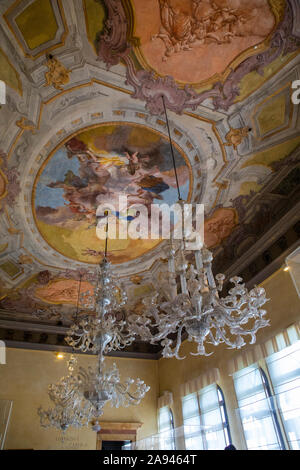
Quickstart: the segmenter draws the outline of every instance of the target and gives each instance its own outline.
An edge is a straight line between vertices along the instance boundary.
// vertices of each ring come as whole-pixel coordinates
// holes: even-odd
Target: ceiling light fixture
[[[111,269],[111,265],[107,258],[108,224],[108,211],[103,214],[107,217],[106,224],[106,233],[104,257],[97,269],[97,279],[94,287],[94,291],[86,291],[80,295],[80,300],[85,309],[91,311],[87,316],[78,323],[77,317],[67,333],[65,340],[74,350],[79,350],[83,352],[104,353],[121,349],[131,344],[134,340],[135,336],[126,330],[126,323],[122,309],[125,305],[128,299],[125,289],[119,284],[112,274]]]
[[[64,430],[71,426],[78,426],[87,425],[92,417],[97,419],[93,423],[93,429],[99,431],[101,427],[98,419],[103,413],[104,405],[108,402],[114,407],[138,405],[150,388],[140,379],[128,378],[121,382],[119,371],[115,363],[110,367],[105,366],[104,353],[115,349],[119,349],[132,343],[135,336],[125,330],[126,321],[118,320],[118,314],[127,301],[126,292],[118,284],[112,275],[107,256],[108,226],[108,212],[106,212],[106,236],[104,257],[99,267],[96,285],[93,292],[85,292],[80,296],[80,282],[78,293],[77,308],[74,323],[70,328],[65,339],[72,349],[84,352],[93,352],[97,354],[97,366],[85,368],[80,367],[75,375],[73,362],[68,376],[60,380],[58,384],[50,385],[49,390],[50,399],[55,403],[55,408],[47,411],[38,410],[42,426],[54,426]],[[78,323],[79,298],[84,302],[85,308],[92,309],[93,313],[89,315]]]
[[[182,333],[186,334],[188,340],[196,344],[197,351],[191,355],[212,355],[206,351],[205,343],[216,346],[223,342],[231,348],[239,349],[246,344],[245,337],[250,335],[250,345],[256,342],[256,333],[259,329],[269,325],[269,320],[265,319],[266,310],[260,308],[266,303],[265,290],[261,287],[255,287],[248,292],[241,278],[236,276],[229,279],[233,286],[225,297],[220,297],[225,278],[225,274],[218,274],[214,277],[212,270],[213,254],[204,246],[200,249],[191,252],[187,251],[184,237],[177,245],[171,239],[168,261],[168,271],[164,277],[165,281],[151,297],[143,300],[145,309],[141,315],[131,314],[128,318],[131,330],[140,336],[141,340],[153,343],[160,343],[163,348],[162,355],[167,358],[174,357],[178,359],[185,359],[178,354],[182,344]],[[177,175],[169,123],[164,99],[162,95],[175,176]],[[180,197],[178,180],[176,176],[179,203],[183,203]]]
[[[50,399],[53,403],[55,407],[45,410],[40,406],[37,411],[40,418],[40,422],[41,426],[46,428],[50,427],[54,427],[64,432],[71,426],[74,427],[81,427],[87,425],[93,416],[93,409],[89,401],[86,400],[79,390],[75,369],[77,362],[76,357],[72,354],[68,362],[68,375],[62,378],[55,384],[50,384],[48,388],[48,394]]]

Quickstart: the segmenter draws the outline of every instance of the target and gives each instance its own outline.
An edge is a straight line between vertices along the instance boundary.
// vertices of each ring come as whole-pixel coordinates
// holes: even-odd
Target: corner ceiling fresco
[[[214,1],[192,0],[188,2],[164,0],[152,0],[147,2],[147,6],[138,0],[134,0],[135,22],[136,26],[135,33],[139,39],[141,56],[147,65],[160,75],[170,75],[178,82],[198,85],[220,80],[227,68],[233,61],[237,64],[252,54],[254,46],[259,46],[261,51],[265,48],[271,33],[275,28],[278,21],[277,9],[273,9],[268,0],[257,0],[249,2],[248,0],[219,0]]]
[[[172,204],[178,200],[162,99],[163,94],[168,114],[182,198],[191,202],[205,204],[204,242],[214,253],[214,271],[240,274],[250,281],[276,257],[299,239],[300,191],[299,187],[300,143],[300,107],[292,102],[292,83],[300,78],[300,4],[297,0],[108,0],[2,0],[0,4],[0,79],[6,83],[6,102],[0,108],[0,336],[14,335],[1,322],[14,320],[67,325],[77,308],[79,279],[82,279],[81,292],[92,288],[96,265],[103,257],[104,243],[96,236],[96,225],[102,221],[95,213],[100,203],[115,202],[120,195],[128,197],[129,205]],[[165,266],[165,244],[159,240],[130,240],[110,240],[108,256],[129,293],[129,308],[139,311],[142,298],[152,292],[163,278]],[[120,224],[122,218],[135,219],[136,209],[109,215]]]

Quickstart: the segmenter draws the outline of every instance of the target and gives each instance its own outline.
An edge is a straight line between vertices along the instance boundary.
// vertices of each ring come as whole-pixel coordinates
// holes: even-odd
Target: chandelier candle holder
[[[178,354],[182,343],[182,334],[186,332],[188,341],[195,342],[197,346],[197,352],[190,354],[207,356],[213,354],[206,352],[205,343],[216,346],[223,342],[231,348],[241,349],[246,343],[245,336],[250,336],[250,345],[256,342],[256,334],[259,329],[269,325],[269,320],[265,319],[266,311],[261,308],[267,300],[265,296],[265,290],[257,286],[248,292],[240,276],[229,279],[233,286],[226,297],[221,298],[219,294],[222,290],[225,278],[224,274],[218,274],[214,277],[212,270],[212,253],[205,247],[199,250],[194,251],[194,263],[187,263],[183,241],[178,250],[171,244],[168,262],[168,272],[164,274],[164,281],[160,286],[159,291],[150,297],[143,300],[145,310],[142,315],[130,314],[128,319],[131,330],[136,332],[143,341],[149,341],[153,344],[159,342],[163,348],[162,356],[166,358],[174,357],[178,359],[185,359]],[[180,289],[177,288],[176,279],[180,278]],[[175,345],[172,350],[173,341],[176,334]]]
[[[77,363],[76,357],[72,354],[70,359],[68,362],[68,375],[60,379],[58,383],[49,385],[48,390],[49,399],[53,402],[54,407],[44,411],[40,406],[37,411],[40,418],[40,422],[41,426],[46,428],[50,427],[54,427],[64,432],[70,427],[80,427],[88,425],[89,421],[92,419],[94,410],[90,402],[85,399],[78,388],[78,382],[75,370]]]

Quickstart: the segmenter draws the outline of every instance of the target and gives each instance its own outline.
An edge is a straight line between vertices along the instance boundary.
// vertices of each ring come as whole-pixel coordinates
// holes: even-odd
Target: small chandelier
[[[135,336],[126,331],[126,322],[119,318],[122,314],[122,307],[127,303],[127,296],[123,287],[118,285],[111,272],[111,265],[107,259],[105,252],[105,257],[98,267],[97,278],[97,283],[93,293],[89,291],[84,292],[81,296],[81,303],[86,309],[92,312],[79,322],[75,321],[68,331],[65,340],[73,349],[88,352],[97,353],[104,348],[105,353],[123,348],[131,344],[135,340]]]
[[[158,291],[148,298],[144,299],[145,311],[140,315],[130,314],[128,318],[130,329],[144,341],[148,341],[153,344],[160,343],[163,348],[162,356],[166,358],[174,357],[178,359],[185,359],[179,355],[184,332],[189,341],[195,342],[197,346],[197,352],[191,355],[203,355],[207,356],[213,354],[206,352],[205,343],[216,345],[224,343],[231,348],[239,349],[246,344],[245,337],[250,336],[250,344],[256,343],[256,332],[270,323],[265,318],[266,311],[261,308],[267,300],[265,296],[265,290],[258,286],[249,291],[242,282],[242,278],[236,276],[229,279],[233,286],[226,297],[220,298],[219,294],[222,290],[225,278],[224,274],[218,274],[214,277],[212,270],[212,253],[204,246],[200,249],[193,251],[195,260],[188,262],[184,238],[176,248],[171,240],[168,261],[168,272],[164,273],[164,279],[160,284]],[[173,165],[176,179],[179,204],[183,209],[183,202],[181,198],[169,125],[164,99],[162,95]],[[180,289],[177,282],[180,278]]]
[[[38,409],[38,414],[40,418],[40,422],[41,426],[46,428],[50,427],[54,427],[64,432],[70,427],[80,427],[88,425],[89,421],[93,416],[93,409],[89,401],[86,400],[79,390],[76,374],[74,373],[77,360],[73,354],[68,362],[68,375],[60,379],[58,383],[49,385],[48,390],[49,399],[54,403],[54,407],[44,411],[41,406]]]
[[[85,399],[91,403],[93,410],[93,415],[98,419],[103,413],[103,408],[106,403],[110,402],[111,406],[118,408],[121,406],[127,407],[130,405],[138,405],[147,392],[151,388],[138,378],[136,380],[129,378],[125,379],[124,383],[121,383],[119,371],[115,363],[109,368],[104,365],[104,358],[101,350],[98,356],[98,364],[97,368],[88,367],[87,370],[80,366],[78,375],[79,387]]]

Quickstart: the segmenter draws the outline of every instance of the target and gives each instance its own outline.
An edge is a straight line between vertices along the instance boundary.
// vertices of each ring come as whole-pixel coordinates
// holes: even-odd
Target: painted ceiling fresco
[[[162,75],[171,75],[176,81],[191,84],[199,84],[203,82],[207,82],[211,79],[218,80],[233,61],[237,62],[252,54],[253,47],[260,45],[267,39],[276,26],[276,17],[268,0],[256,0],[250,2],[246,0],[218,0],[214,1],[192,0],[186,2],[171,0],[153,0],[146,3],[134,0],[134,8],[136,19],[136,27],[135,34],[139,37],[141,45],[140,50],[146,62],[153,70]]]
[[[95,229],[101,222],[101,217],[97,211],[100,205],[111,204],[115,207],[115,211],[110,211],[109,224],[115,223],[118,231],[118,221],[124,219],[131,221],[137,217],[139,205],[147,207],[149,222],[151,218],[151,205],[163,203],[170,206],[178,200],[176,183],[169,143],[160,134],[143,127],[121,123],[101,126],[84,131],[69,139],[53,153],[40,169],[35,182],[33,197],[35,220],[40,232],[47,242],[56,250],[70,258],[89,263],[100,263],[104,249],[104,240],[100,240]],[[158,244],[157,240],[134,240],[129,238],[122,240],[109,240],[110,262],[119,263],[136,258]],[[175,148],[175,158],[180,189],[184,200],[188,200],[189,190],[189,169],[182,155]],[[118,210],[120,197],[126,197],[128,209],[122,211]],[[102,217],[105,225],[106,219],[102,209]]]
[[[100,204],[115,202],[120,195],[128,198],[129,210],[110,212],[110,221],[135,220],[138,204],[173,204],[178,199],[162,98],[167,109],[182,199],[205,205],[204,233],[206,245],[214,252],[214,270],[229,275],[240,274],[249,282],[258,282],[259,272],[265,272],[299,240],[300,191],[299,187],[300,143],[300,107],[292,102],[293,82],[300,79],[300,5],[298,0],[40,0],[1,0],[0,5],[0,78],[6,85],[6,101],[0,108],[0,338],[14,339],[14,320],[61,326],[68,325],[77,307],[79,283],[81,278],[81,292],[92,289],[96,265],[103,256],[104,244],[95,230],[105,220],[96,212]],[[142,298],[152,292],[163,279],[166,265],[165,241],[157,240],[109,240],[108,255],[129,294],[129,308],[139,312]],[[47,342],[44,336],[30,341]]]

